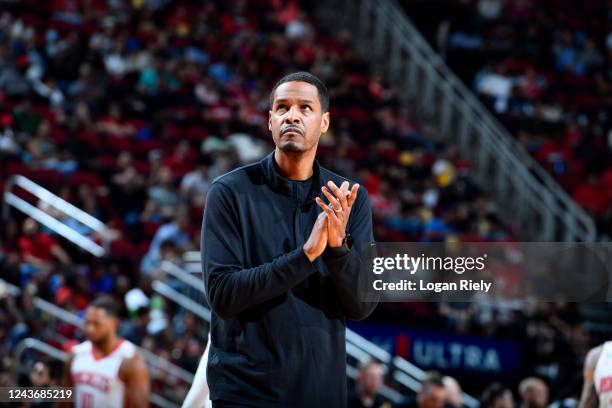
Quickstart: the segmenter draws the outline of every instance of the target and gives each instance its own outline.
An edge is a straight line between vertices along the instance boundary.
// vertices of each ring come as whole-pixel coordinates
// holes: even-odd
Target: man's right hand
[[[328,238],[327,223],[327,215],[325,212],[321,212],[315,222],[310,235],[303,247],[304,252],[310,261],[312,262],[323,253],[327,245]]]

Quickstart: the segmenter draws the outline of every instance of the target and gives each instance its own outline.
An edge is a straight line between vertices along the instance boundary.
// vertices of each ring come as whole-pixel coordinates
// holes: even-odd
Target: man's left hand
[[[315,202],[327,213],[328,231],[328,245],[333,248],[337,248],[341,246],[345,236],[346,227],[348,222],[352,206],[356,199],[359,185],[355,183],[349,191],[349,181],[344,181],[339,188],[333,181],[329,181],[327,185],[321,188],[322,192],[329,201],[329,204],[325,204],[321,198],[317,197]]]

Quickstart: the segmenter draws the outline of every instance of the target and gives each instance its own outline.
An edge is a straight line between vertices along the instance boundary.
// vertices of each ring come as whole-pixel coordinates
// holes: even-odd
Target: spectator
[[[196,169],[186,174],[181,181],[181,192],[190,198],[190,202],[193,206],[202,207],[211,182],[209,174],[209,169],[212,163],[212,158],[206,154],[198,158],[197,167]]]
[[[478,12],[484,19],[489,20],[495,20],[499,18],[503,10],[504,4],[504,0],[478,0],[477,6]]]
[[[150,251],[143,257],[140,268],[142,274],[149,275],[157,277],[166,275],[161,269],[162,263],[165,261],[170,262],[176,265],[180,265],[181,261],[177,247],[172,240],[168,239],[161,242],[161,243],[156,251]]]
[[[100,119],[96,124],[96,130],[103,133],[113,136],[123,138],[131,137],[135,134],[136,130],[132,124],[124,120],[122,110],[119,104],[115,103],[111,103],[108,110],[108,115]]]
[[[51,269],[54,260],[58,260],[64,264],[68,264],[72,261],[66,252],[57,242],[54,238],[47,234],[39,232],[38,223],[30,217],[23,222],[22,235],[18,240],[18,247],[21,251],[22,261],[24,264],[22,268],[22,286],[26,283],[30,274],[34,274],[40,271],[47,271]]]
[[[350,408],[390,408],[391,403],[379,394],[383,381],[383,367],[377,362],[369,360],[360,364],[358,376],[356,380],[355,389],[349,394],[346,405]]]
[[[405,398],[402,402],[394,405],[397,408],[441,408],[448,405],[448,398],[446,386],[444,384],[443,378],[437,371],[428,371],[425,375],[420,388],[416,395]]]
[[[162,166],[159,170],[155,181],[148,191],[148,199],[142,218],[146,220],[159,220],[165,217],[170,218],[175,214],[181,202],[181,198],[174,186],[174,177],[171,169],[166,166]]]
[[[447,392],[443,380],[439,373],[431,371],[427,373],[426,376],[421,384],[421,388],[417,394],[416,403],[417,408],[441,408],[446,404],[447,398]]]
[[[147,328],[150,321],[149,310],[147,307],[139,307],[135,313],[136,315],[121,324],[119,331],[119,335],[136,344],[140,344],[142,340],[148,335]]]
[[[153,238],[149,250],[149,254],[157,258],[162,242],[166,241],[170,241],[181,253],[186,250],[191,249],[191,238],[189,234],[189,220],[188,213],[183,209],[179,209],[174,215],[171,222],[164,224],[158,229]]]
[[[39,360],[33,365],[29,375],[30,386],[35,387],[56,387],[61,385],[61,373],[62,365],[58,360],[48,362],[48,361]],[[35,400],[28,406],[35,408],[50,408],[54,406],[54,402]]]
[[[463,401],[463,393],[460,385],[456,379],[447,375],[442,378],[446,392],[447,397],[446,404],[453,408],[461,408],[464,406]]]
[[[498,383],[492,383],[485,389],[482,395],[481,400],[481,406],[484,408],[515,408],[515,402],[511,391],[507,388]]]
[[[21,148],[17,142],[14,132],[12,128],[12,118],[9,114],[5,114],[0,117],[0,158],[4,156],[10,156],[17,157],[21,151]]]
[[[522,400],[520,407],[523,408],[544,408],[548,406],[549,400],[549,392],[548,387],[544,381],[535,377],[528,377],[520,382],[518,390]]]

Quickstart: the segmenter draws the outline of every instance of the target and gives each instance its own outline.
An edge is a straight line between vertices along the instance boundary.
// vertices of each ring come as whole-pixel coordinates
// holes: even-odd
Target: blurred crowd
[[[10,384],[17,362],[14,357],[15,346],[25,337],[36,337],[66,351],[84,336],[80,330],[51,318],[33,304],[37,296],[78,315],[97,294],[111,294],[123,305],[125,318],[119,334],[188,371],[195,371],[205,343],[206,327],[198,318],[152,290],[152,282],[162,279],[178,290],[184,289],[165,274],[161,264],[166,261],[181,265],[186,251],[199,250],[200,231],[207,190],[213,179],[237,166],[257,160],[274,149],[267,125],[269,92],[276,80],[288,72],[308,69],[328,85],[331,101],[331,129],[321,137],[318,159],[323,166],[361,183],[369,192],[374,213],[376,241],[508,241],[515,237],[511,220],[501,219],[490,197],[470,180],[470,163],[459,157],[457,149],[439,142],[429,127],[414,123],[410,107],[399,100],[400,91],[354,53],[349,32],[328,33],[310,17],[309,4],[280,0],[227,1],[109,0],[0,1],[0,142],[0,186],[3,190],[8,177],[20,173],[105,223],[111,234],[106,237],[16,188],[16,195],[98,243],[110,237],[110,252],[99,260],[13,208],[2,222],[0,241],[1,278],[21,288],[20,296],[3,296],[0,312],[0,385]],[[417,305],[385,305],[373,320],[395,315],[395,323],[418,326],[442,321],[446,330],[502,337],[523,320],[513,318],[496,325],[497,311],[490,320],[482,319],[484,308]],[[188,385],[161,372],[153,374],[155,389],[169,399],[180,400]],[[535,327],[530,333],[559,336],[549,320],[560,312],[536,306],[533,315],[523,315]],[[533,342],[556,353],[563,353],[535,335]],[[37,365],[33,354],[24,364],[33,371]],[[577,347],[572,355],[579,364],[584,349]]]
[[[419,388],[415,394],[393,403],[381,394],[384,375],[384,370],[381,364],[373,360],[366,360],[360,366],[355,383],[354,389],[349,393],[348,408],[462,408],[466,406],[466,402],[461,385],[455,378],[443,375],[435,371],[426,372]],[[579,402],[577,398],[566,398],[556,401],[551,400],[548,385],[541,379],[537,377],[526,377],[520,381],[515,390],[496,382],[492,383],[484,389],[478,401],[481,408],[511,408],[520,407],[541,408],[554,407],[577,408]]]
[[[409,14],[464,82],[469,85],[515,137],[595,219],[603,237],[612,238],[612,95],[612,3],[608,0],[460,0],[434,0],[429,2],[402,2]]]

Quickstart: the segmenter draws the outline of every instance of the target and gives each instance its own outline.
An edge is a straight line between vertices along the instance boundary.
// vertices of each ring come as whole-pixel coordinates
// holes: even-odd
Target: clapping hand
[[[339,188],[333,181],[328,181],[327,186],[323,186],[321,190],[329,202],[327,205],[320,197],[315,198],[317,203],[327,215],[327,244],[333,248],[337,248],[341,246],[345,236],[346,228],[349,218],[352,206],[356,199],[359,185],[355,183],[349,191],[349,181],[344,181]]]

